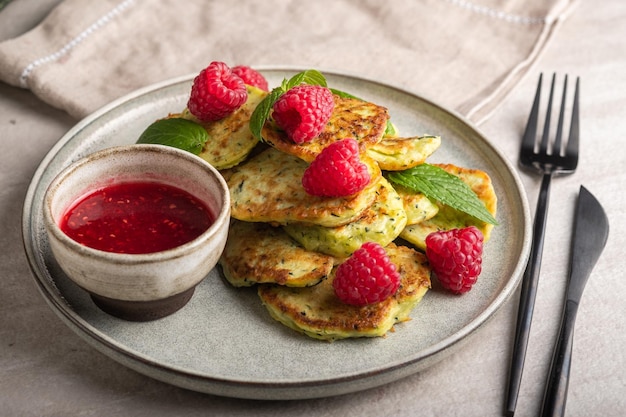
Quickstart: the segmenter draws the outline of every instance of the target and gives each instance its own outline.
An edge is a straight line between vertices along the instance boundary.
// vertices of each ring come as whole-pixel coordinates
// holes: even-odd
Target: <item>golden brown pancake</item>
[[[401,284],[396,294],[381,302],[363,306],[355,306],[342,303],[335,295],[332,283],[334,274],[316,286],[303,288],[290,288],[281,286],[261,285],[258,289],[259,296],[272,317],[287,326],[313,338],[331,341],[335,339],[384,336],[397,323],[409,320],[411,311],[419,302],[430,287],[430,269],[425,256],[411,248],[390,244],[386,249],[391,261],[395,263],[401,276]]]
[[[348,257],[364,243],[368,241],[373,241],[385,247],[396,238],[406,225],[406,216],[403,201],[388,181],[382,176],[376,200],[358,219],[345,225],[330,228],[317,225],[307,225],[298,223],[283,225],[284,230],[294,239],[307,249],[323,253],[340,258]]]
[[[220,264],[226,279],[234,286],[238,287],[249,286],[259,283],[272,283],[289,286],[300,287],[317,284],[328,276],[333,266],[334,261],[332,257],[304,249],[278,228],[265,223],[251,223],[234,220],[231,224],[225,249],[220,259]]]
[[[422,193],[413,191],[399,184],[393,184],[394,188],[403,201],[404,209],[407,216],[407,225],[418,224],[435,216],[439,210],[439,206],[423,194]]]
[[[205,144],[199,156],[220,170],[232,167],[242,162],[257,145],[258,140],[251,132],[249,126],[250,117],[256,107],[268,93],[253,86],[246,86],[248,97],[246,102],[232,114],[218,121],[204,122],[199,120],[186,109],[182,114],[172,116],[180,117],[194,121],[204,127],[208,134],[209,138]]]
[[[402,137],[384,137],[380,142],[373,145],[367,149],[367,154],[373,159],[378,162],[381,169],[387,171],[399,171],[409,169],[425,162],[427,158],[437,150],[441,143],[441,138],[438,136],[424,136],[420,137],[400,138]]]
[[[263,140],[275,148],[309,162],[313,161],[318,154],[326,147],[332,143],[347,138],[354,138],[359,144],[362,152],[382,139],[389,116],[386,108],[362,100],[340,97],[334,94],[335,107],[329,121],[322,132],[311,141],[300,144],[295,143],[287,137],[286,133],[278,128],[271,120],[266,123],[262,130]]]
[[[300,159],[272,148],[269,148],[245,163],[237,166],[229,172],[227,180],[231,196],[231,216],[242,221],[263,222],[282,224],[298,222],[317,224],[328,227],[334,227],[349,223],[359,218],[364,211],[374,203],[379,186],[378,181],[382,176],[377,164],[367,159],[362,161],[368,165],[372,180],[366,188],[353,196],[337,198],[328,198],[309,195],[302,186],[301,179],[308,164]]]

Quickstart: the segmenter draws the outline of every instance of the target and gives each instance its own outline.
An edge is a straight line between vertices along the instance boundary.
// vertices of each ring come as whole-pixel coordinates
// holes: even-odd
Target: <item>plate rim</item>
[[[530,251],[531,230],[530,211],[527,196],[518,172],[504,154],[466,117],[429,99],[397,86],[351,73],[329,69],[319,69],[323,74],[347,78],[359,82],[364,82],[402,93],[417,99],[443,113],[447,114],[472,130],[482,141],[481,145],[486,146],[498,157],[516,186],[516,193],[520,198],[524,227],[522,232],[521,255],[509,279],[487,307],[455,333],[426,349],[424,355],[380,369],[370,370],[358,374],[293,382],[250,382],[207,375],[178,368],[174,366],[150,360],[138,353],[122,348],[112,341],[110,337],[94,327],[64,302],[60,291],[55,292],[39,268],[39,263],[33,249],[31,219],[34,196],[41,180],[53,160],[78,132],[104,115],[127,102],[176,84],[190,82],[196,74],[188,74],[172,78],[140,88],[112,101],[79,121],[58,140],[41,161],[33,175],[25,196],[22,214],[22,239],[30,270],[41,294],[57,316],[80,337],[97,350],[114,360],[149,377],[187,389],[231,397],[257,399],[293,399],[316,398],[353,392],[386,384],[424,369],[430,365],[422,366],[426,360],[435,357],[444,349],[451,353],[482,328],[513,294],[521,281],[524,267]],[[258,71],[298,72],[305,69],[298,66],[257,66]]]

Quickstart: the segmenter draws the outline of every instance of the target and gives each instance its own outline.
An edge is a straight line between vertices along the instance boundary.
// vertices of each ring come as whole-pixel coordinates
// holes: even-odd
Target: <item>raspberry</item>
[[[303,84],[290,89],[279,98],[273,105],[273,116],[278,126],[282,128],[290,139],[299,144],[310,141],[320,134],[329,120],[334,108],[334,100],[331,91],[325,87]]]
[[[343,303],[360,306],[380,302],[395,294],[400,284],[400,275],[395,266],[390,260],[384,248],[375,242],[366,242],[345,261],[337,267],[333,284],[336,295]]]
[[[247,99],[247,93],[245,85],[242,79],[238,76],[232,73],[232,71],[227,65],[222,62],[212,62],[210,65],[199,73],[194,80],[189,100],[187,106],[190,112],[199,119],[203,121],[213,121],[221,119],[232,113],[244,104]]]
[[[359,158],[359,147],[357,141],[351,138],[347,138],[329,145],[321,151],[305,171],[302,178],[302,184],[306,192],[312,195],[324,197],[342,197],[354,194],[365,188],[370,183],[370,174],[367,167]]]
[[[426,255],[433,270],[442,286],[460,295],[470,290],[481,272],[483,241],[483,235],[476,227],[470,226],[465,228],[434,232],[426,236]]]
[[[268,83],[264,76],[260,73],[248,66],[240,65],[232,68],[232,72],[238,76],[243,80],[245,84],[253,86],[265,91],[269,91]]]

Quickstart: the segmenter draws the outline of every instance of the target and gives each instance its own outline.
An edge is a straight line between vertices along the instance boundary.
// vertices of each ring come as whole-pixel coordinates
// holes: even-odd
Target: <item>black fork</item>
[[[511,364],[505,412],[506,416],[513,416],[515,409],[520,386],[531,324],[541,264],[551,181],[554,175],[572,174],[576,170],[579,152],[579,77],[576,81],[569,136],[565,144],[562,139],[567,95],[568,78],[565,76],[556,134],[552,141],[550,137],[551,113],[556,75],[555,73],[552,78],[547,111],[540,141],[537,133],[543,73],[539,78],[537,89],[530,115],[522,141],[520,153],[520,165],[524,168],[540,173],[543,177],[537,203],[534,223],[533,240],[530,257],[523,279],[520,298],[513,354]]]

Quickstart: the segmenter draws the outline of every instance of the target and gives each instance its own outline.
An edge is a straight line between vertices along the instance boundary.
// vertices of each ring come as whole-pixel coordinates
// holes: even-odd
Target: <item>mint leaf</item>
[[[256,107],[251,116],[249,124],[251,132],[258,140],[262,140],[261,133],[263,126],[268,118],[274,104],[285,91],[282,86],[273,89]]]
[[[311,69],[296,74],[288,80],[284,79],[279,87],[274,88],[257,106],[251,116],[249,124],[251,132],[258,139],[262,141],[261,132],[266,120],[268,119],[272,108],[275,102],[286,92],[290,89],[301,84],[317,85],[325,87],[327,86],[326,80],[322,73],[316,70]]]
[[[398,133],[398,132],[395,125],[390,121],[392,120],[388,120],[386,126],[385,133],[384,131],[384,136],[389,137],[395,137]]]
[[[159,120],[151,124],[140,136],[136,143],[149,144],[159,144],[178,148],[192,153],[198,155],[209,138],[206,130],[200,125],[190,120],[179,118],[172,118]]]
[[[310,70],[306,70],[295,75],[287,81],[287,88],[285,92],[290,88],[294,87],[301,84],[318,85],[318,86],[327,87],[327,83],[324,75],[320,72],[311,68]]]
[[[429,198],[468,214],[482,221],[490,224],[497,225],[497,221],[486,208],[483,203],[471,189],[467,184],[457,177],[436,166],[425,163],[404,171],[390,172],[388,175],[389,180],[397,184],[404,186],[417,192],[421,192]]]

